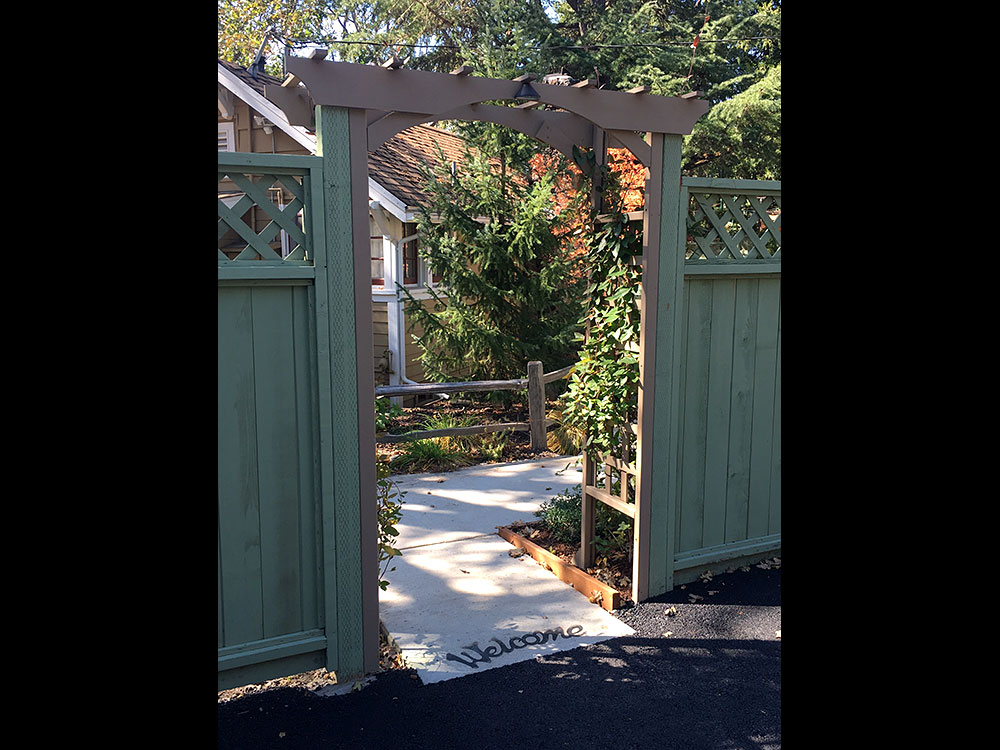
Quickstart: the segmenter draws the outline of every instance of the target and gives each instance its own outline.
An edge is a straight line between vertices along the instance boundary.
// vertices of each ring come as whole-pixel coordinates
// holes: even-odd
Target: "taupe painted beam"
[[[377,66],[289,57],[285,61],[286,70],[304,82],[316,104],[354,108],[425,114],[438,114],[478,102],[513,99],[521,85],[517,81],[483,78],[403,69],[387,70]],[[544,84],[536,81],[532,83],[539,96],[539,102],[567,110],[583,117],[603,129],[688,134],[697,120],[709,110],[708,102],[647,94],[640,97],[622,92]],[[271,100],[271,86],[266,86],[265,97]]]
[[[374,151],[395,134],[415,125],[444,120],[471,120],[491,122],[504,125],[550,145],[572,160],[572,145],[591,147],[593,139],[592,124],[583,118],[568,112],[540,111],[483,104],[465,106],[437,115],[425,115],[406,113],[379,113],[377,118],[372,117],[373,112],[369,111],[369,150]],[[612,138],[611,146],[626,148],[645,166],[649,165],[649,147],[641,136],[630,131],[608,131]]]
[[[647,169],[650,165],[650,146],[645,141],[643,136],[631,131],[613,130],[607,131],[609,138],[609,147],[617,148],[622,147],[628,149]]]
[[[572,160],[572,145],[591,146],[593,125],[586,120],[569,112],[551,112],[483,104],[473,104],[436,114],[417,114],[402,112],[391,113],[371,123],[368,133],[370,151],[374,151],[394,135],[415,125],[444,120],[470,120],[490,122],[503,125],[550,145]]]
[[[265,97],[284,112],[290,124],[310,128],[315,128],[315,106],[306,90],[301,87],[290,87],[265,85]]]

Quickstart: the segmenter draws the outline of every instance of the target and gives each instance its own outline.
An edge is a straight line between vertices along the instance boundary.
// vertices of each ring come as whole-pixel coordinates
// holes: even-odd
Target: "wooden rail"
[[[376,442],[393,443],[432,438],[503,432],[529,432],[531,437],[531,450],[536,451],[546,450],[546,431],[555,421],[545,417],[545,400],[544,385],[568,376],[575,365],[571,365],[549,373],[543,373],[542,362],[532,361],[528,363],[526,378],[507,380],[425,383],[410,385],[376,386],[375,397],[387,396],[424,395],[463,392],[482,392],[500,390],[528,390],[529,422],[487,424],[431,430],[416,431],[395,435],[388,433],[376,433]]]

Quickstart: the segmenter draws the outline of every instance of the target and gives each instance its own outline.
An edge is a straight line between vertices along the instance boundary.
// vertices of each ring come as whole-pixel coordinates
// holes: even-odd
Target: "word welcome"
[[[550,638],[554,641],[561,637],[566,638],[577,637],[583,634],[583,627],[579,625],[574,625],[567,628],[564,633],[562,626],[542,631],[537,631],[510,638],[507,644],[495,637],[490,639],[498,645],[487,645],[484,650],[479,647],[478,641],[463,647],[462,657],[451,653],[446,654],[446,660],[454,661],[477,670],[479,663],[490,663],[492,659],[528,646],[546,644]],[[477,656],[467,652],[472,650]]]

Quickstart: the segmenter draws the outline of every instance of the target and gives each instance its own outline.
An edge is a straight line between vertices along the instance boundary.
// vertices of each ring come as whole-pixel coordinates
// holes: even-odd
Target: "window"
[[[235,152],[235,123],[231,122],[218,122],[218,152]]]
[[[373,286],[384,286],[385,282],[384,265],[383,236],[379,233],[373,218],[369,216],[370,234],[371,277],[371,282]]]
[[[403,244],[403,283],[407,285],[418,283],[418,246],[417,239],[413,239]],[[404,224],[404,236],[408,236],[416,234],[417,230],[416,224],[410,223]]]

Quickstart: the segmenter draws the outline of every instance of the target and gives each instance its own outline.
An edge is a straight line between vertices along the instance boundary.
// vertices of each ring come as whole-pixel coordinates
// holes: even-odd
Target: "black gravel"
[[[748,572],[738,571],[689,584],[669,594],[614,613],[636,630],[636,636],[624,637],[425,686],[411,669],[383,673],[360,692],[325,699],[301,688],[286,688],[248,695],[218,706],[218,748],[335,748],[405,750],[477,750],[521,748],[622,748],[704,750],[773,750],[781,747],[781,699],[780,570],[751,567]],[[703,597],[692,604],[690,594]]]

